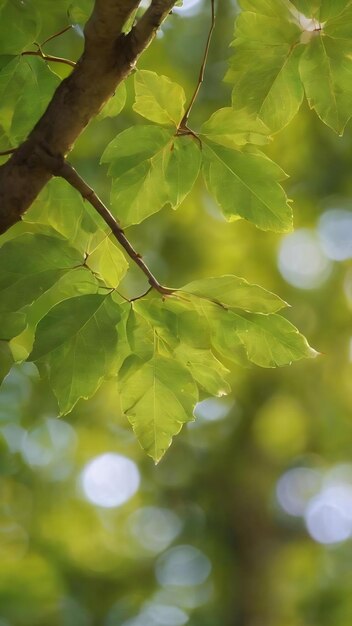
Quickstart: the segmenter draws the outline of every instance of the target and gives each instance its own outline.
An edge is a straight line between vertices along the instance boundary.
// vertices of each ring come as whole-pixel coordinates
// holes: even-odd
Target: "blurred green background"
[[[166,209],[127,231],[130,238],[162,282],[175,287],[196,278],[233,273],[274,291],[293,305],[286,315],[322,354],[317,359],[278,370],[232,369],[233,395],[219,399],[205,398],[196,408],[197,421],[184,428],[158,467],[142,452],[121,412],[114,382],[105,384],[90,402],[81,401],[70,415],[58,420],[55,400],[30,363],[15,367],[6,378],[0,396],[0,626],[274,626],[346,626],[352,622],[352,382],[352,264],[352,136],[349,126],[343,138],[336,137],[305,105],[294,121],[266,150],[290,175],[285,188],[294,202],[295,232],[284,236],[261,232],[243,221],[227,224],[200,182],[177,212]],[[209,0],[185,0],[183,9],[176,10],[138,64],[182,83],[189,97],[195,85],[209,23]],[[236,10],[234,0],[221,0],[204,85],[189,124],[195,129],[215,110],[230,103],[230,86],[223,83]],[[109,182],[98,160],[107,143],[121,130],[144,121],[132,112],[133,78],[127,80],[129,100],[120,117],[93,122],[76,145],[70,161],[108,203]],[[42,40],[68,25],[67,2],[33,0],[42,15]],[[46,45],[45,52],[77,59],[83,44],[79,26]],[[145,286],[143,276],[132,267],[124,293],[140,293]],[[81,1],[77,7],[84,12],[89,2]],[[64,76],[68,68],[54,66]]]

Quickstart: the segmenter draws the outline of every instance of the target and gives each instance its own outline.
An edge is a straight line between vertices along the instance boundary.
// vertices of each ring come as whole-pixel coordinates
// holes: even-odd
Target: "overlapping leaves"
[[[200,394],[222,395],[230,392],[226,362],[254,363],[264,367],[283,365],[314,354],[306,341],[291,324],[276,313],[287,304],[274,294],[234,276],[225,276],[192,282],[165,298],[153,294],[130,303],[117,295],[115,289],[128,268],[124,258],[108,237],[97,233],[92,236],[85,255],[56,234],[26,233],[9,241],[0,248],[0,287],[2,297],[0,307],[0,378],[4,378],[14,361],[27,359],[36,363],[42,375],[46,377],[57,398],[61,414],[71,411],[79,399],[91,397],[106,378],[118,376],[121,404],[142,446],[156,462],[160,459],[183,424],[193,419],[193,410]]]
[[[249,112],[259,117],[273,132],[277,132],[289,123],[298,111],[305,93],[310,106],[328,126],[341,135],[352,114],[352,94],[351,83],[352,75],[351,4],[350,0],[263,0],[257,2],[251,0],[242,0],[240,4],[243,10],[237,19],[233,46],[235,50],[227,77],[234,84],[233,95],[233,105],[235,109],[247,108]]]
[[[226,218],[231,221],[240,217],[245,218],[264,230],[287,231],[292,227],[292,213],[280,183],[285,177],[284,172],[260,152],[246,147],[249,143],[261,145],[267,143],[269,130],[263,122],[244,109],[235,112],[229,107],[218,110],[202,127],[199,137],[181,124],[185,111],[185,96],[182,88],[165,77],[149,71],[138,71],[135,80],[136,101],[133,108],[141,115],[159,125],[138,125],[122,132],[108,146],[102,156],[102,163],[109,163],[109,173],[113,179],[111,197],[112,208],[124,226],[138,223],[167,204],[176,209],[191,190],[200,170],[201,162],[203,174],[209,192],[220,206]]]

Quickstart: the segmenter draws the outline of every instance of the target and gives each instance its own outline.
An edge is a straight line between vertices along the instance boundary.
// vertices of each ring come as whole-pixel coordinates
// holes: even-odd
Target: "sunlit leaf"
[[[231,312],[229,317],[233,317],[234,331],[245,347],[249,360],[262,367],[274,367],[286,365],[303,358],[315,357],[317,354],[309,345],[307,341],[289,321],[278,315],[249,314],[245,317]]]
[[[163,171],[167,188],[167,195],[168,201],[173,208],[177,208],[188,194],[191,190],[199,174],[201,163],[201,152],[199,143],[193,136],[180,136],[175,138],[169,149],[164,150],[164,156]]]
[[[285,176],[272,161],[259,155],[233,150],[208,142],[203,146],[204,162],[203,174],[210,194],[212,194],[222,209],[226,218],[230,221],[242,217],[264,230],[272,230],[278,232],[284,232],[292,229],[292,213],[285,194],[279,182]]]
[[[87,251],[88,256],[85,263],[108,287],[117,287],[126,273],[128,268],[128,263],[122,252],[112,240],[112,239],[104,234],[104,232],[99,232],[96,236],[92,238]]]
[[[176,208],[192,188],[199,171],[200,163],[200,150],[193,137],[175,137],[173,129],[166,129],[150,125],[130,128],[120,134],[108,145],[101,158],[101,163],[109,163],[109,173],[113,178],[111,197],[111,202],[113,210],[124,226],[138,223],[159,210],[167,203],[171,204],[172,208]]]
[[[252,312],[271,313],[275,312],[288,305],[281,298],[259,286],[248,283],[245,279],[230,275],[204,279],[191,282],[181,288],[181,290],[218,303],[225,307],[232,308],[237,308]]]
[[[227,378],[230,372],[224,366],[213,354],[210,350],[204,350],[193,348],[186,344],[182,343],[174,349],[174,353],[177,359],[187,367],[195,381],[204,389],[211,394],[217,396],[227,395],[231,390]]]
[[[137,113],[150,120],[165,125],[178,126],[184,114],[185,94],[182,87],[165,76],[161,76],[149,70],[139,70],[135,75],[135,91],[136,99],[133,108]]]
[[[230,62],[230,69],[227,76],[228,80],[234,83],[233,98],[233,105],[236,110],[247,108],[249,113],[260,118],[272,132],[277,132],[289,123],[297,112],[301,104],[304,92],[301,82],[298,68],[302,47],[296,45],[300,42],[301,30],[298,24],[294,22],[292,15],[283,13],[282,8],[277,15],[267,14],[260,14],[253,11],[245,11],[237,17],[234,43],[235,53]]]
[[[268,136],[270,131],[259,118],[250,115],[246,109],[236,110],[230,107],[226,107],[218,110],[202,125],[201,132],[213,142],[229,148],[235,148],[249,143],[263,145],[271,141]]]
[[[48,376],[50,384],[58,400],[61,414],[68,413],[80,398],[88,398],[94,394],[104,379],[113,373],[117,353],[118,341],[116,327],[121,315],[119,306],[111,300],[111,296],[95,295],[84,295],[63,301],[52,308],[49,312],[38,324],[33,350],[28,360],[45,362],[49,371]]]
[[[153,458],[155,462],[159,461],[171,443],[173,436],[179,432],[183,424],[193,419],[193,410],[198,398],[197,389],[189,370],[174,359],[156,354],[151,359],[136,369],[134,363],[121,380],[119,385],[122,407],[127,416],[142,447]]]
[[[334,40],[317,33],[306,47],[300,63],[300,72],[310,107],[314,109],[322,120],[324,122],[338,133],[342,134],[345,126],[352,114],[352,43],[341,39]]]
[[[104,119],[108,117],[115,117],[121,112],[125,105],[127,95],[125,83],[121,83],[116,89],[115,93],[109,101],[105,104],[103,108],[98,115],[97,119]]]
[[[53,178],[45,187],[39,195],[29,210],[23,217],[26,222],[43,224],[51,227],[65,237],[71,240],[75,240],[80,229],[85,209],[84,201],[79,193],[63,180],[59,178]]]

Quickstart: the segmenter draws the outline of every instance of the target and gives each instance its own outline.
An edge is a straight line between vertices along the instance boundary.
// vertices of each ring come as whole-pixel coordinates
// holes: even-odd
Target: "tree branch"
[[[44,152],[55,157],[63,158],[70,152],[75,142],[92,118],[96,116],[104,105],[113,95],[117,87],[128,75],[134,67],[139,56],[154,38],[157,29],[168,14],[176,0],[153,0],[148,8],[137,23],[126,36],[122,31],[124,24],[140,3],[140,0],[95,0],[93,12],[84,29],[85,45],[83,53],[70,75],[61,82],[45,112],[29,135],[27,140],[16,150],[8,161],[0,167],[0,233],[4,232],[21,219],[21,215],[27,210],[45,185],[52,178],[52,173],[40,155]]]
[[[163,286],[157,280],[143,260],[141,256],[134,248],[127,238],[123,230],[116,219],[94,191],[77,172],[73,166],[63,159],[53,157],[47,154],[42,155],[43,160],[51,171],[53,175],[63,178],[74,188],[78,191],[83,198],[89,202],[100,215],[104,221],[109,227],[115,237],[131,259],[135,262],[148,279],[150,286],[163,295],[171,295],[175,290]]]
[[[65,58],[49,55],[45,54],[41,49],[39,46],[37,50],[29,51],[25,51],[21,53],[21,56],[38,56],[42,58],[44,60],[48,62],[56,62],[68,65],[72,67],[73,67],[77,66],[75,62]]]
[[[194,92],[189,104],[181,121],[179,127],[182,135],[182,130],[187,129],[187,122],[194,104],[197,98],[204,79],[205,70],[207,62],[211,41],[213,33],[215,26],[216,19],[215,8],[215,0],[210,0],[211,4],[211,23],[207,39],[204,53],[199,75],[197,85]]]

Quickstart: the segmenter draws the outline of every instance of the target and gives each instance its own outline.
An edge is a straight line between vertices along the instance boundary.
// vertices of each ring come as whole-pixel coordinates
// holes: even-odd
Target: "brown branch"
[[[13,154],[17,149],[18,148],[12,148],[2,151],[0,151],[0,156],[5,156]]]
[[[48,62],[56,62],[68,65],[72,67],[73,67],[77,66],[75,62],[65,58],[49,55],[45,54],[41,49],[39,46],[38,49],[33,51],[25,51],[21,53],[21,56],[38,56],[42,58],[44,60]]]
[[[188,119],[190,115],[192,109],[198,96],[200,89],[204,80],[205,71],[212,37],[215,26],[216,21],[215,6],[215,0],[210,0],[211,4],[211,23],[207,39],[204,53],[199,75],[197,84],[195,90],[188,106],[179,126],[179,130],[181,131],[185,129],[188,130],[187,125]]]
[[[53,157],[49,155],[42,154],[42,158],[51,170],[54,176],[58,176],[64,179],[74,188],[79,192],[81,196],[91,204],[111,230],[113,234],[128,255],[142,271],[148,279],[150,286],[163,295],[170,295],[175,291],[160,284],[143,260],[140,254],[134,248],[127,238],[123,230],[116,219],[94,191],[67,161]]]
[[[123,32],[123,26],[129,17],[140,4],[140,0],[95,0],[93,12],[84,28],[85,44],[83,53],[70,75],[61,82],[46,110],[25,141],[14,153],[6,163],[0,167],[0,233],[4,232],[21,219],[21,215],[27,210],[45,185],[52,178],[52,173],[40,156],[40,149],[52,156],[63,159],[71,150],[75,142],[92,118],[96,116],[104,105],[113,95],[117,87],[132,71],[139,56],[152,40],[157,30],[177,0],[152,0],[151,4],[137,23],[126,36]]]

